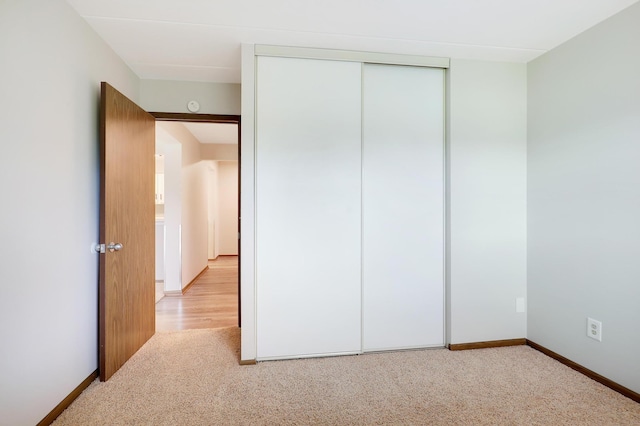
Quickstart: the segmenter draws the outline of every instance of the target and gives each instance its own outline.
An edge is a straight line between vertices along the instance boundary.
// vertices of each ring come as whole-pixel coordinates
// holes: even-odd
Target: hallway
[[[194,329],[229,327],[238,326],[238,256],[220,256],[215,260],[208,262],[209,269],[181,296],[164,296],[156,305],[156,331],[172,331]]]

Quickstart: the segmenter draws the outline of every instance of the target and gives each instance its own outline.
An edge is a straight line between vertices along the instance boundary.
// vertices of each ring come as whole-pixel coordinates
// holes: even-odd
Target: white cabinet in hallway
[[[156,219],[155,226],[155,281],[165,281],[165,223],[164,219]]]
[[[155,173],[155,204],[164,204],[165,202],[164,176],[164,173]]]

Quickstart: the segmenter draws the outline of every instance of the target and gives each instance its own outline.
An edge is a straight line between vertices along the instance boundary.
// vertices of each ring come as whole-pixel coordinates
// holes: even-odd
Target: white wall
[[[223,160],[230,161],[238,161],[238,145],[234,144],[201,144],[201,155],[203,159]]]
[[[241,218],[240,231],[241,235],[240,290],[242,303],[240,307],[241,325],[241,360],[253,360],[257,359],[256,336],[255,254],[255,140],[254,136],[255,132],[255,46],[251,44],[242,44],[241,49],[241,79],[242,83],[241,98],[242,110],[241,133],[243,135],[241,147],[241,190],[240,194],[241,204]]]
[[[140,104],[146,111],[163,112],[190,113],[187,109],[187,103],[192,100],[199,101],[200,107],[198,113],[217,114],[240,114],[240,84],[214,83],[155,80],[140,80]]]
[[[529,123],[528,176],[529,185],[528,202],[529,234],[528,257],[529,270],[528,283],[528,338],[636,392],[640,392],[640,369],[638,365],[640,350],[640,225],[640,56],[637,49],[640,36],[640,4],[636,4],[530,63],[528,67],[528,119]],[[586,320],[588,316],[603,322],[602,343],[586,337]]]
[[[180,142],[182,147],[181,218],[182,222],[181,235],[182,269],[182,288],[189,284],[207,265],[208,257],[207,237],[208,233],[208,172],[207,165],[201,161],[199,143],[187,129],[180,122],[166,122],[157,124],[175,139]]]
[[[238,165],[237,161],[218,161],[218,210],[217,243],[219,255],[238,255],[238,240],[237,238],[238,228]]]
[[[97,368],[97,292],[98,258],[89,248],[98,238],[99,171],[98,126],[99,81],[107,81],[136,102],[139,80],[64,0],[10,0],[0,2],[0,138],[3,144],[0,159],[0,198],[2,202],[0,228],[0,338],[0,423],[10,425],[35,425]]]
[[[452,60],[449,72],[449,235],[449,319],[448,323],[450,343],[465,343],[526,337],[526,313],[516,313],[516,298],[526,296],[526,69],[524,64],[459,60]]]

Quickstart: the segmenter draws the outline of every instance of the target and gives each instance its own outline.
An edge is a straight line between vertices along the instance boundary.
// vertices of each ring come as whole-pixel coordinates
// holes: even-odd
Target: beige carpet
[[[239,331],[235,328],[213,330],[198,330],[158,333],[107,383],[94,382],[58,419],[55,425],[332,425],[640,425],[640,404],[622,396],[526,346],[453,352],[442,349],[303,360],[265,362],[252,366],[238,366]]]

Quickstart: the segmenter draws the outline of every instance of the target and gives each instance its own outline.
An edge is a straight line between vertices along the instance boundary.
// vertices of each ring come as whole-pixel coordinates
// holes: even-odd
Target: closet
[[[444,71],[440,68],[370,63],[360,61],[261,56],[256,57],[255,198],[256,338],[257,360],[361,353],[371,351],[444,346]]]

